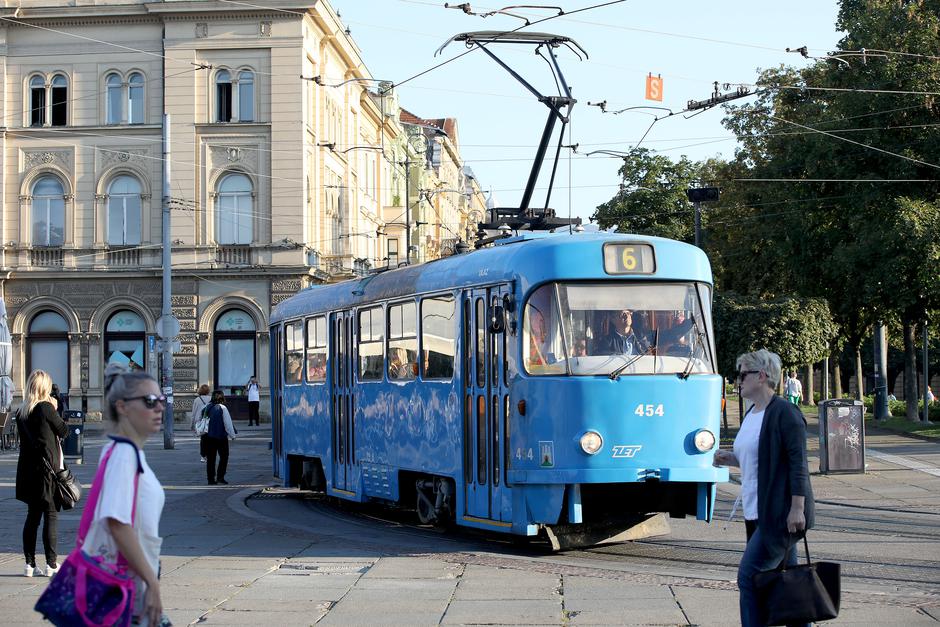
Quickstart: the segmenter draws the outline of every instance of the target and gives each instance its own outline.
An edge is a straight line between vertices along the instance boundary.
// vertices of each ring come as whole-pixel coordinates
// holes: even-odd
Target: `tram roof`
[[[276,306],[270,318],[272,324],[304,315],[359,306],[373,302],[422,294],[518,280],[523,294],[538,284],[558,280],[608,280],[612,279],[701,281],[711,283],[712,278],[710,264],[704,252],[695,246],[663,238],[617,233],[545,233],[533,232],[502,240],[494,246],[425,263],[408,266],[338,283],[311,286]],[[655,248],[656,270],[653,274],[612,276],[604,271],[602,245],[611,242],[649,243]]]

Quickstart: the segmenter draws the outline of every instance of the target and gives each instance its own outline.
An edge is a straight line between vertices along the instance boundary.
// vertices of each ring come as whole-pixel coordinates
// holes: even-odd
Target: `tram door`
[[[505,486],[506,430],[505,408],[508,404],[508,374],[506,370],[506,335],[504,330],[493,330],[491,321],[496,305],[501,305],[504,297],[510,293],[509,285],[471,290],[465,294],[463,315],[464,365],[464,475],[466,511],[467,516],[508,522],[511,513],[509,506],[510,494]]]
[[[354,317],[350,310],[331,314],[330,351],[331,375],[331,440],[333,489],[352,493],[353,480],[351,467],[354,462],[354,403],[353,382],[354,365],[352,343]]]
[[[284,361],[283,327],[279,325],[271,329],[272,335],[270,345],[275,348],[272,352],[271,376],[272,386],[271,396],[272,410],[272,433],[273,473],[275,477],[281,477],[281,467],[283,456],[283,428],[282,405],[283,401],[282,394],[283,388],[282,381]]]

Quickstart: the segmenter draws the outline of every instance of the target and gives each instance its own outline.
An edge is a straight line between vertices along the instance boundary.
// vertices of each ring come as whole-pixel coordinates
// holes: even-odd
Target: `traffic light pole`
[[[701,247],[701,203],[698,202],[693,203],[694,209],[694,236],[695,246]]]
[[[171,222],[170,203],[170,114],[164,114],[163,123],[163,177],[162,222],[162,310],[161,321],[166,321],[172,316],[171,297]],[[163,420],[164,434],[164,449],[175,449],[174,431],[173,372],[173,351],[171,338],[167,337],[166,329],[162,328],[159,331],[162,344],[161,377],[162,392],[166,397]]]

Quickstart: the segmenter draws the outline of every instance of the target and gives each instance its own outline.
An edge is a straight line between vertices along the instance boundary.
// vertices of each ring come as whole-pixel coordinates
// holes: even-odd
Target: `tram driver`
[[[636,332],[633,326],[634,312],[629,308],[609,312],[605,327],[605,334],[598,339],[598,353],[613,355],[635,355],[645,352],[650,346],[649,342]]]

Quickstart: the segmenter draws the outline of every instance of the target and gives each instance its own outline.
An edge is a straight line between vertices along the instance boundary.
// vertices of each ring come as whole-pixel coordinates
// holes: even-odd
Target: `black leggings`
[[[37,503],[28,505],[28,511],[23,530],[23,549],[26,562],[35,567],[35,555],[38,529],[43,516],[45,519],[42,536],[47,565],[57,566],[57,554],[56,550],[57,536],[57,519],[58,513],[54,507],[43,503]]]

